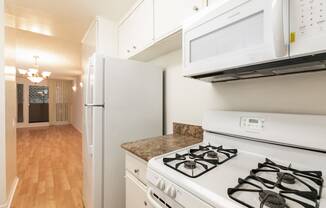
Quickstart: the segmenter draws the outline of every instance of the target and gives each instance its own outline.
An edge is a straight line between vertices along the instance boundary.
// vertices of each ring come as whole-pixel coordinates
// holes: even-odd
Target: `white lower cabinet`
[[[147,201],[146,195],[147,187],[143,184],[137,179],[127,171],[126,174],[126,208],[147,208],[149,207]]]
[[[147,202],[146,193],[147,195],[146,176],[146,171],[147,163],[143,160],[129,153],[126,153],[125,170],[125,175],[126,197],[126,208],[150,208]]]

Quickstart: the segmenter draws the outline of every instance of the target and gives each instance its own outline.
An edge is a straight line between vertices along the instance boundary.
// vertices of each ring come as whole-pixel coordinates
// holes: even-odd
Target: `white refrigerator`
[[[119,145],[125,142],[148,137],[162,135],[163,123],[163,73],[162,69],[148,64],[132,61],[115,59],[95,54],[90,58],[84,79],[84,91],[85,95],[84,112],[83,160],[84,164],[84,190],[83,197],[86,208],[125,208],[124,152]]]

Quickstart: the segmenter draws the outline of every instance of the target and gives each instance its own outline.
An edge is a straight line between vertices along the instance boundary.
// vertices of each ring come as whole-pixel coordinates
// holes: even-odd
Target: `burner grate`
[[[228,194],[230,198],[249,208],[254,208],[253,205],[243,200],[239,199],[239,194],[237,195],[234,193],[247,193],[249,192],[258,193],[257,200],[260,200],[260,207],[279,208],[284,208],[291,207],[287,204],[297,204],[293,207],[312,208],[319,208],[319,200],[321,197],[321,192],[323,185],[322,173],[319,171],[300,171],[291,167],[291,165],[288,167],[277,164],[268,159],[263,163],[259,163],[257,169],[250,170],[250,175],[244,179],[238,178],[238,185],[234,188],[228,188]],[[275,174],[275,181],[258,174],[264,174],[262,173]],[[297,183],[301,185],[298,187],[306,187],[306,190],[299,190],[288,187]],[[319,187],[319,191],[308,183],[309,181]]]
[[[182,155],[178,154],[173,158],[163,158],[163,163],[167,166],[177,171],[182,174],[192,178],[195,178],[200,176],[215,168],[217,166],[216,165],[197,157],[189,153],[187,153]]]
[[[201,146],[197,148],[189,149],[189,153],[183,154],[176,154],[175,157],[169,158],[163,158],[163,163],[167,166],[189,177],[194,178],[198,177],[204,174],[213,169],[219,165],[231,159],[237,155],[237,149],[224,149],[223,146],[216,147],[211,145]]]

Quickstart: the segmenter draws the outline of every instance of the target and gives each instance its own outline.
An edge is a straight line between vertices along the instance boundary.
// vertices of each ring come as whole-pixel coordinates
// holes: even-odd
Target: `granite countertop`
[[[203,133],[200,126],[189,125],[177,123],[173,123],[173,134],[171,135],[160,136],[151,138],[143,139],[136,141],[122,144],[121,147],[127,151],[133,154],[146,161],[149,161],[151,158],[170,152],[195,144],[202,142],[202,137]]]

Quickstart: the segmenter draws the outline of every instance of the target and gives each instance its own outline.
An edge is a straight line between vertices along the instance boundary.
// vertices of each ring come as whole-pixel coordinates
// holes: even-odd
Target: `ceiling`
[[[118,21],[137,0],[5,0],[6,13],[15,17],[16,28],[38,33],[50,36],[54,36],[66,40],[80,42],[89,25],[95,16],[102,16],[109,19]]]
[[[100,16],[115,21],[119,20],[137,0],[5,0],[6,26],[10,26],[6,30],[6,65],[14,65],[18,68],[26,69],[33,66],[33,56],[40,56],[39,63],[41,70],[46,70],[52,72],[51,78],[71,78],[82,74],[81,63],[81,41],[89,26],[96,16]]]
[[[38,56],[39,58],[37,62],[41,71],[48,71],[52,72],[51,78],[63,79],[73,78],[82,74],[81,66],[81,44],[70,41],[63,40],[55,37],[50,37],[27,31],[14,29],[9,27],[5,31],[6,36],[5,49],[5,61],[7,66],[15,66],[19,69],[24,69],[35,68],[35,63],[34,56]]]

